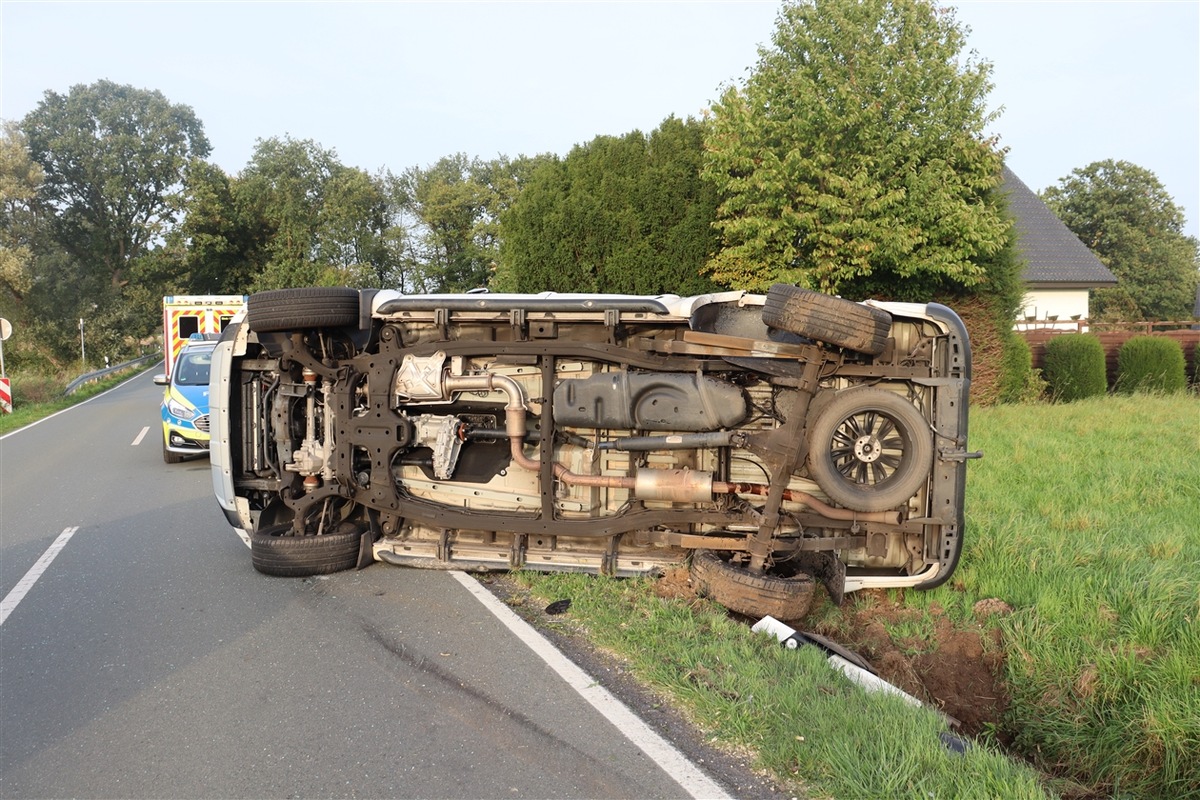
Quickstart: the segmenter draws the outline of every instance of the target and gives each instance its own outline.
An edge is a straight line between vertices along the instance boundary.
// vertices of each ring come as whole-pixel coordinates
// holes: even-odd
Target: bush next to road
[[[1172,393],[1183,391],[1186,386],[1186,365],[1182,347],[1179,342],[1166,337],[1138,336],[1129,340],[1122,345],[1118,353],[1118,365],[1117,390],[1126,393],[1145,391]]]
[[[1044,377],[1047,382],[1050,393],[1055,400],[1067,402],[1105,394],[1107,390],[1105,355],[1103,347],[1098,338],[1085,334],[1065,334],[1051,339],[1047,342],[1044,360]]]

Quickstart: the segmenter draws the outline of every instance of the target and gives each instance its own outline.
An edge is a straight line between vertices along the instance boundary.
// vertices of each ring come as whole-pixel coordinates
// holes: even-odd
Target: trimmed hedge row
[[[1044,360],[1043,375],[1053,400],[1067,402],[1105,394],[1107,389],[1104,347],[1096,337],[1085,334],[1063,334],[1047,342]]]
[[[1118,377],[1116,390],[1125,393],[1132,393],[1140,391],[1153,391],[1167,393],[1182,392],[1186,387],[1186,370],[1184,354],[1181,346],[1174,340],[1152,336],[1138,336],[1127,341],[1118,352]]]
[[[1108,391],[1104,348],[1098,338],[1088,334],[1065,334],[1046,341],[1043,368],[1043,377],[1053,400],[1066,402],[1104,394]],[[1173,393],[1183,391],[1187,385],[1185,360],[1181,345],[1172,339],[1153,336],[1137,336],[1124,343],[1118,353],[1118,373],[1115,390],[1125,393],[1144,392]]]

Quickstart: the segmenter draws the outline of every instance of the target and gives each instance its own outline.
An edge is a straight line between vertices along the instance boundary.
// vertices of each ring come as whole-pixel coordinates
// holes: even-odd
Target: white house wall
[[[1019,314],[1015,325],[1018,330],[1051,328],[1076,329],[1077,326],[1073,319],[1087,319],[1089,314],[1088,289],[1063,289],[1053,290],[1044,290],[1030,290],[1025,293],[1023,311]]]

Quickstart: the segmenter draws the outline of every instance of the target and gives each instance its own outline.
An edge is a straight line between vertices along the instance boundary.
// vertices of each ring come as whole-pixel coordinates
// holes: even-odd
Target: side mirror
[[[168,385],[169,381],[168,376],[164,374],[154,376],[153,381],[154,385],[164,386]]]

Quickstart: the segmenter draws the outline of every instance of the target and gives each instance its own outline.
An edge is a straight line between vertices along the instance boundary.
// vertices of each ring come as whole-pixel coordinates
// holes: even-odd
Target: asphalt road
[[[0,628],[0,797],[221,797],[656,798],[695,794],[586,701],[450,573],[376,566],[317,579],[270,579],[253,571],[247,548],[227,525],[212,496],[207,458],[168,466],[162,460],[158,407],[160,392],[147,373],[81,406],[0,439],[0,595],[8,606]],[[62,548],[31,586],[26,577],[58,540]]]

